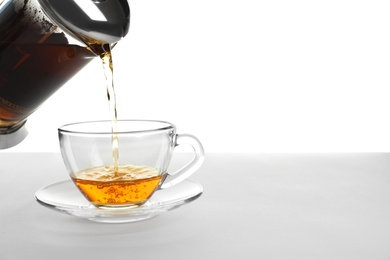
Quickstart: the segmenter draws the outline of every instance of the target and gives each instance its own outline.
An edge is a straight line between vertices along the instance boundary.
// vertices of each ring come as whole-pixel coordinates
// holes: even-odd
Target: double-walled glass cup
[[[187,178],[200,168],[204,160],[204,151],[202,145],[198,139],[192,135],[176,134],[176,127],[172,124],[164,121],[142,120],[117,120],[113,133],[113,121],[97,121],[76,123],[65,125],[59,128],[59,139],[62,156],[71,178],[84,196],[93,204],[99,207],[117,207],[141,205],[147,201],[157,189],[164,189],[176,184]],[[190,145],[193,149],[195,155],[193,159],[176,172],[172,173],[167,172],[175,148],[180,145]]]

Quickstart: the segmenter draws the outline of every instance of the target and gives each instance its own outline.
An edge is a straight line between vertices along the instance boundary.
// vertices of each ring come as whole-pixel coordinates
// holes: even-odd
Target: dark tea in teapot
[[[0,1],[0,131],[11,131],[16,128],[50,96],[90,61],[95,55],[88,48],[77,45],[71,45],[63,32],[47,19],[37,5],[25,0],[15,0],[13,1]]]

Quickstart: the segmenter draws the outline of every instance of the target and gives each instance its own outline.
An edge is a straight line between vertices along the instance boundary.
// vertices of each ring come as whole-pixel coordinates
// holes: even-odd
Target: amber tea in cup
[[[112,131],[112,121],[102,121],[84,122],[65,125],[59,128],[59,137],[62,156],[71,178],[83,195],[93,204],[100,207],[112,207],[135,206],[144,204],[153,194],[158,189],[168,188],[187,178],[199,168],[203,162],[204,156],[203,147],[197,138],[191,135],[177,135],[175,126],[169,122],[146,120],[116,120],[116,132]],[[168,173],[167,171],[174,149],[180,145],[188,145],[192,146],[195,156],[189,163],[175,173]]]

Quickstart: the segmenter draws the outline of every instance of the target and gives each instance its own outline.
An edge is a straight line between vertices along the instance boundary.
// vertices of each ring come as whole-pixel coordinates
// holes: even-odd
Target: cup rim
[[[154,124],[163,124],[159,127],[151,127],[138,130],[120,130],[114,133],[117,134],[142,133],[147,133],[154,132],[163,131],[171,129],[175,129],[175,125],[167,121],[160,120],[138,119],[119,119],[115,121],[119,124],[122,124],[128,122],[138,122]],[[107,124],[108,123],[111,125],[113,121],[111,120],[94,120],[90,121],[82,121],[65,124],[59,127],[58,130],[59,133],[80,134],[87,134],[85,135],[94,134],[102,135],[113,134],[112,130],[100,130],[94,131],[90,130],[76,130],[77,126],[94,124],[101,123]]]

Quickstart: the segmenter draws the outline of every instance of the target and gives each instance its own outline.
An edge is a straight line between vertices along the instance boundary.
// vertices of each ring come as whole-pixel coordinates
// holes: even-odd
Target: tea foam
[[[79,172],[75,173],[75,177],[79,179],[91,180],[100,181],[110,181],[131,180],[135,180],[151,178],[160,175],[160,173],[157,169],[146,166],[132,165],[118,165],[118,170],[116,173],[113,165],[104,165],[104,166],[87,169]]]

